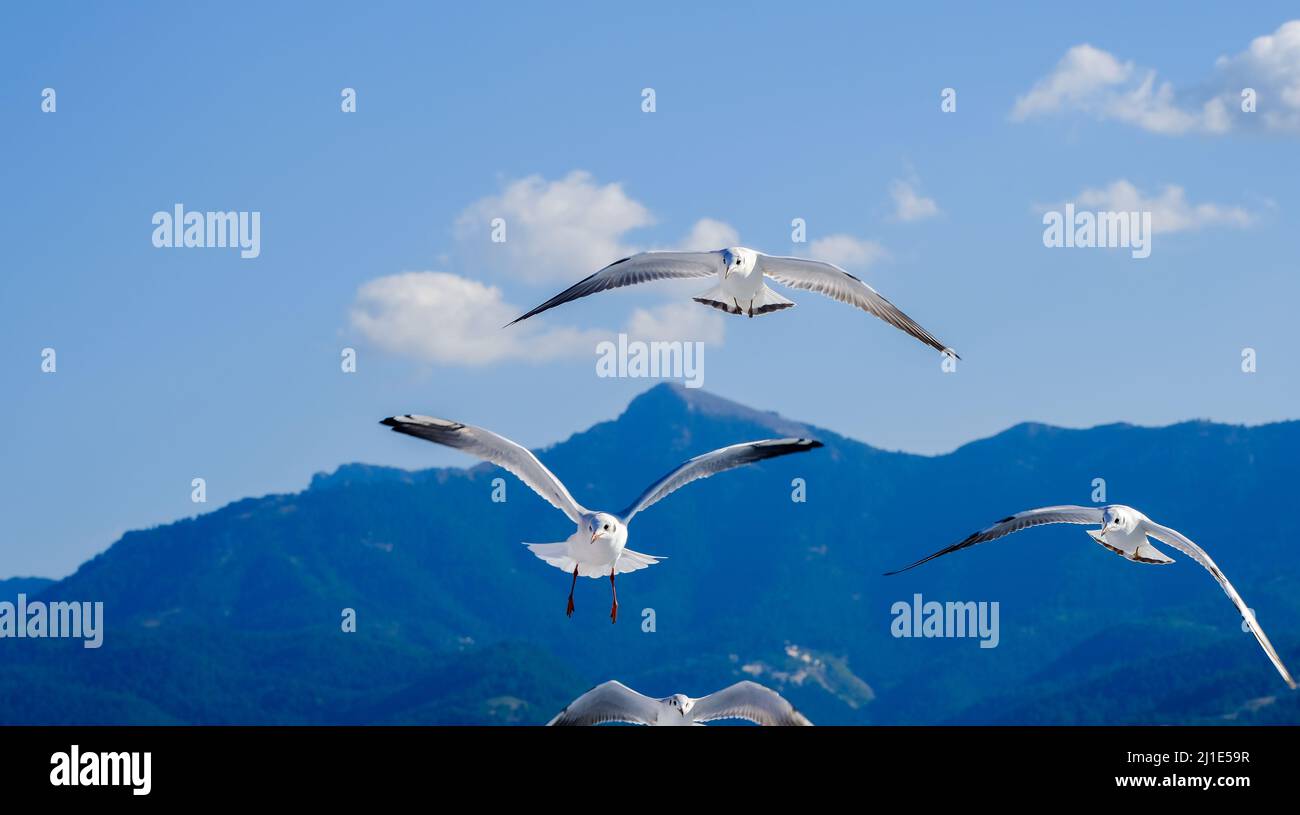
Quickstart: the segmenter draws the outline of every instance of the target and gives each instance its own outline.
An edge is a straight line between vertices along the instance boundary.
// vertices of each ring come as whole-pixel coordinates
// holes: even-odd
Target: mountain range
[[[207,514],[126,535],[63,581],[0,581],[0,599],[104,601],[106,624],[101,649],[68,640],[0,640],[0,723],[541,723],[595,683],[614,677],[645,693],[703,695],[746,677],[777,689],[818,724],[1300,723],[1300,709],[1212,577],[1186,557],[1165,568],[1129,563],[1091,542],[1078,526],[1046,527],[963,551],[894,577],[882,575],[1015,511],[1048,504],[1090,503],[1102,478],[1107,501],[1133,505],[1205,546],[1241,592],[1292,669],[1300,668],[1300,515],[1283,512],[1300,480],[1300,421],[1245,427],[1195,421],[1155,429],[1118,424],[1077,430],[1025,423],[938,457],[888,451],[698,390],[660,384],[634,399],[624,412],[537,454],[589,507],[620,508],[655,478],[690,456],[736,442],[776,436],[817,437],[824,449],[768,461],[693,484],[643,513],[631,525],[630,547],[668,559],[619,579],[620,620],[610,625],[608,581],[580,580],[573,619],[563,615],[570,578],[533,557],[519,542],[563,540],[572,524],[511,476],[490,465],[410,471],[353,463],[314,477],[303,492],[240,500]],[[897,638],[891,608],[920,594],[925,602],[998,602],[1000,633],[993,649],[972,638]],[[492,500],[497,477],[505,478],[505,502]]]

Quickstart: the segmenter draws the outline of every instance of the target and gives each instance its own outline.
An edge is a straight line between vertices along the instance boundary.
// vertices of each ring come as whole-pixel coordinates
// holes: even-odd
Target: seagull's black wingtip
[[[533,316],[538,313],[538,310],[535,310],[525,313],[503,326],[502,329],[508,328]]]
[[[379,423],[382,425],[392,427],[396,427],[399,423],[395,417],[388,417],[383,419]]]

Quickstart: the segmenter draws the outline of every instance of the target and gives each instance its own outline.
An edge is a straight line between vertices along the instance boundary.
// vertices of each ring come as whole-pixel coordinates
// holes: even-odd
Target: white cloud
[[[1013,119],[1022,120],[1031,116],[1059,111],[1067,107],[1082,107],[1090,105],[1105,92],[1128,81],[1134,69],[1132,63],[1122,63],[1111,54],[1086,43],[1069,49],[1051,74],[1037,82],[1028,93],[1017,98],[1012,114]]]
[[[1137,212],[1148,211],[1152,213],[1151,226],[1153,232],[1168,233],[1191,231],[1213,226],[1246,227],[1254,223],[1255,215],[1241,207],[1209,203],[1192,204],[1187,199],[1184,189],[1176,185],[1166,185],[1156,194],[1146,195],[1128,180],[1119,179],[1102,188],[1087,188],[1073,200],[1077,208],[1100,211]]]
[[[899,221],[910,222],[920,220],[938,215],[940,211],[938,206],[934,199],[920,195],[913,181],[895,180],[891,185],[890,192],[895,204],[895,216]]]
[[[712,344],[721,344],[725,333],[725,318],[714,310],[693,302],[668,303],[655,309],[636,309],[630,317],[626,331],[630,339],[650,341],[700,341]]]
[[[500,289],[448,273],[419,270],[372,279],[359,288],[351,313],[351,325],[369,342],[387,352],[427,362],[472,366],[512,359],[543,360],[572,355],[583,349],[589,352],[597,340],[593,333],[566,329],[541,330],[540,326],[523,324],[504,329],[505,325],[524,311],[503,301]]]
[[[702,218],[695,223],[691,231],[679,248],[686,251],[699,250],[715,250],[739,245],[740,238],[736,229],[728,224],[711,218]]]
[[[648,208],[628,195],[619,183],[600,184],[586,171],[573,171],[562,179],[549,181],[537,175],[509,182],[499,195],[488,196],[469,205],[457,218],[454,233],[463,250],[478,266],[485,266],[525,282],[538,284],[578,280],[610,263],[646,248],[627,241],[627,233],[655,222]],[[671,248],[685,250],[711,250],[739,244],[739,235],[733,226],[712,218],[700,218],[685,237]],[[492,222],[494,218],[505,219],[505,243],[492,243]]]
[[[419,271],[374,278],[359,288],[350,315],[352,329],[382,351],[428,363],[475,366],[515,360],[540,361],[593,355],[596,344],[615,335],[615,330],[554,327],[554,314],[502,328],[527,310],[506,301],[498,287],[447,272]],[[625,241],[627,232],[654,223],[648,208],[627,195],[618,183],[598,184],[588,172],[575,171],[556,181],[534,176],[506,183],[499,195],[488,196],[469,205],[455,221],[455,235],[477,270],[486,266],[554,293],[554,283],[571,283],[612,262],[642,249]],[[657,308],[635,308],[623,330],[635,339],[724,341],[725,318],[704,306],[679,300]],[[674,250],[716,249],[740,243],[736,229],[720,220],[700,218]],[[663,295],[684,297],[693,292],[679,286],[704,287],[701,281],[682,281],[678,287],[669,282],[653,287]],[[506,241],[497,245],[490,241],[493,218],[506,219]]]
[[[1257,115],[1271,129],[1300,133],[1300,20],[1292,20],[1281,25],[1274,33],[1258,37],[1252,41],[1246,51],[1231,57],[1220,57],[1216,64],[1221,73],[1235,81],[1237,95],[1242,87],[1254,87],[1261,97]]]
[[[846,268],[864,268],[889,255],[882,245],[874,241],[861,239],[845,234],[833,234],[813,241],[810,245],[809,258],[825,261]]]
[[[1017,99],[1010,116],[1015,121],[1074,110],[1100,119],[1125,122],[1151,132],[1174,135],[1192,133],[1222,134],[1236,127],[1261,126],[1268,129],[1300,133],[1300,19],[1285,23],[1272,34],[1258,37],[1240,54],[1218,58],[1213,76],[1180,94],[1170,82],[1157,82],[1155,70],[1142,68],[1086,43],[1070,48],[1052,72]],[[1241,91],[1247,87],[1253,88],[1259,96],[1258,113],[1241,113]]]
[[[421,271],[400,273],[368,281],[359,288],[350,314],[352,328],[370,343],[383,351],[427,363],[473,367],[508,361],[544,361],[562,358],[593,357],[596,344],[613,336],[613,331],[547,327],[541,322],[526,321],[507,328],[502,327],[525,311],[503,300],[500,289],[445,272]],[[656,309],[635,309],[625,330],[634,339],[657,340],[700,340],[720,345],[725,333],[722,317],[695,303],[672,303]]]
[[[510,272],[512,276],[531,282],[576,280],[632,252],[622,239],[628,231],[654,223],[648,208],[626,194],[619,183],[597,184],[589,173],[575,170],[560,180],[548,181],[537,175],[510,182],[499,195],[485,197],[467,207],[455,223],[455,235],[475,259],[481,259]],[[491,243],[491,221],[497,217],[506,220],[506,242]]]

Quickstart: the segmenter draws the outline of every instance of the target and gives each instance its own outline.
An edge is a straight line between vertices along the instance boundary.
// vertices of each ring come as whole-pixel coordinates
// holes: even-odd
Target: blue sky
[[[374,422],[396,412],[427,412],[487,426],[532,446],[548,445],[616,413],[650,381],[596,378],[592,337],[642,325],[706,337],[706,389],[889,448],[938,453],[1028,419],[1078,427],[1116,421],[1158,425],[1196,417],[1248,424],[1297,417],[1300,371],[1294,353],[1300,199],[1300,46],[1283,24],[1299,15],[1282,2],[1219,11],[1170,3],[888,9],[811,3],[798,6],[523,7],[244,8],[239,13],[181,16],[166,5],[7,7],[0,22],[1,223],[0,420],[0,574],[64,575],[122,534],[249,496],[303,488],[312,473],[355,460],[409,467],[467,463],[460,455],[386,434]],[[524,310],[590,273],[602,249],[674,248],[730,233],[760,251],[834,255],[964,356],[955,374],[943,374],[935,353],[871,317],[810,293],[793,293],[799,308],[754,321],[729,319],[688,302],[692,287],[648,286],[567,304],[506,339],[473,316]],[[1165,223],[1145,261],[1122,250],[1044,248],[1040,209],[1080,200],[1139,201]],[[154,249],[151,216],[180,202],[190,209],[261,211],[261,257],[242,260],[233,249]],[[464,287],[482,310],[404,311],[448,282]],[[1248,83],[1259,91],[1259,112],[1213,117],[1209,106]],[[497,209],[507,214],[507,244],[490,244],[484,219]],[[903,193],[933,202],[934,215],[897,205]],[[357,373],[340,372],[341,348],[358,349]],[[790,221],[806,219],[809,244],[792,245]],[[207,480],[208,504],[190,503],[193,477]],[[357,89],[357,113],[340,112],[341,88]],[[1258,350],[1258,372],[1241,373],[1242,348]],[[957,112],[940,112],[942,88],[957,89]],[[44,347],[57,350],[57,373],[41,373]],[[43,88],[56,89],[57,112],[40,111]],[[656,112],[641,111],[644,87],[656,90]]]

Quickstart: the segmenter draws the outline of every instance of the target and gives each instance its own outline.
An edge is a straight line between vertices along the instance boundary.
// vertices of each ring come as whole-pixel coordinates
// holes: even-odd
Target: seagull
[[[1007,517],[959,542],[887,575],[897,574],[946,554],[1000,538],[1031,527],[1055,523],[1100,524],[1101,530],[1085,530],[1095,541],[1111,551],[1134,562],[1161,565],[1175,562],[1151,544],[1148,535],[1185,553],[1210,572],[1236,607],[1259,643],[1289,687],[1294,690],[1298,686],[1249,608],[1209,555],[1195,543],[1176,530],[1156,523],[1134,508],[1122,505],[1109,505],[1102,507],[1062,505],[1029,510]]]
[[[619,513],[592,511],[579,504],[562,483],[530,451],[514,442],[482,428],[418,414],[385,418],[380,422],[395,431],[458,449],[503,467],[578,525],[574,535],[559,543],[524,543],[541,560],[572,574],[573,578],[565,615],[572,617],[574,609],[573,595],[578,576],[597,578],[609,576],[613,598],[610,616],[612,623],[617,621],[618,604],[614,575],[647,568],[665,558],[627,549],[628,525],[634,516],[690,482],[761,460],[823,447],[820,441],[800,438],[769,439],[732,445],[692,458],[649,486],[633,503]]]
[[[707,252],[644,252],[614,262],[511,322],[506,327],[570,301],[603,291],[656,280],[717,277],[717,285],[693,298],[696,302],[736,315],[747,314],[750,318],[792,307],[794,303],[766,285],[766,277],[785,286],[819,293],[868,312],[941,352],[960,357],[863,281],[833,264],[809,259],[768,255],[742,246]]]
[[[777,693],[752,681],[741,681],[713,694],[697,699],[679,693],[660,699],[647,697],[613,679],[595,687],[576,699],[549,722],[547,726],[594,725],[609,722],[667,726],[702,725],[706,722],[723,719],[741,719],[765,726],[813,726],[811,722]]]

